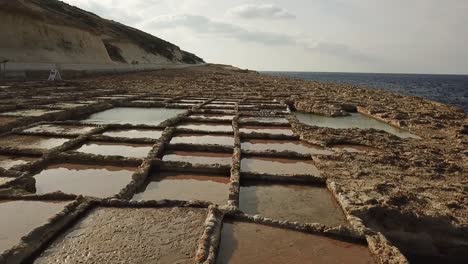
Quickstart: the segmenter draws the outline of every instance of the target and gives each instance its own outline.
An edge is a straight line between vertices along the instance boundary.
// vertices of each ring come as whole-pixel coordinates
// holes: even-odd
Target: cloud
[[[247,19],[294,19],[296,16],[285,9],[270,4],[258,5],[246,4],[248,5],[243,5],[235,7],[231,9],[227,12],[229,16]]]
[[[145,28],[156,29],[172,29],[176,27],[183,27],[191,30],[198,34],[201,34],[235,39],[243,41],[253,42],[268,45],[291,45],[295,44],[295,40],[289,36],[284,34],[264,31],[255,31],[246,29],[237,25],[218,21],[215,21],[203,16],[195,15],[179,15],[175,16],[162,16],[155,19],[143,27]]]
[[[260,44],[267,46],[295,46],[309,52],[319,53],[358,63],[376,63],[380,60],[359,50],[344,44],[324,41],[311,40],[306,38],[302,35],[293,35],[282,33],[254,30],[250,30],[241,26],[229,23],[217,21],[211,19],[203,16],[186,14],[187,15],[161,16],[156,18],[143,27],[148,30],[172,30],[179,27],[185,28],[199,35],[207,36],[211,38],[218,37],[233,39],[243,42],[248,42]]]

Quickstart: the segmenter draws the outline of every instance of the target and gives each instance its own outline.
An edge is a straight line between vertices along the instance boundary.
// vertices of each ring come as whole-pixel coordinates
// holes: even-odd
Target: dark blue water
[[[324,82],[339,83],[343,83],[373,88],[381,89],[406,95],[421,97],[447,104],[460,107],[468,114],[468,75],[436,75],[414,74],[396,74],[362,73],[332,73],[310,72],[264,72],[262,73],[277,76],[284,76],[301,79]]]

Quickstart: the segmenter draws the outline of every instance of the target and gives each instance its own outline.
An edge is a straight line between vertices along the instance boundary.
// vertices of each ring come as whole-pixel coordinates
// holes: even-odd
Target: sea
[[[465,113],[468,113],[468,75],[442,75],[420,74],[398,74],[376,73],[357,73],[307,72],[265,71],[261,73],[276,76],[285,76],[293,78],[330,83],[342,83],[389,91],[399,93],[405,95],[422,97],[428,99],[464,109]]]

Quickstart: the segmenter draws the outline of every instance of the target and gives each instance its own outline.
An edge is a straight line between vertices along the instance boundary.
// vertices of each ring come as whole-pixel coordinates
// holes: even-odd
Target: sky
[[[468,0],[273,0],[269,1],[245,0],[64,0],[69,3],[101,16],[142,30],[175,44],[185,50],[196,54],[208,62],[227,64],[254,70],[292,71],[347,72],[435,73],[468,74]]]

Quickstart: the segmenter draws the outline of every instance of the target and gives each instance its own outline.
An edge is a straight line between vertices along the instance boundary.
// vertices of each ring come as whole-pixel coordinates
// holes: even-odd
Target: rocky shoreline
[[[94,90],[109,91],[108,96],[120,92],[144,95],[156,94],[174,99],[188,97],[235,98],[241,101],[258,101],[254,115],[246,104],[244,109],[237,105],[237,113],[232,122],[235,142],[234,147],[229,149],[233,154],[229,200],[228,206],[221,208],[210,206],[202,240],[199,244],[197,255],[198,262],[214,263],[216,254],[220,226],[224,215],[248,222],[256,222],[274,226],[284,226],[311,233],[337,234],[341,237],[353,237],[362,241],[364,237],[380,263],[405,263],[407,258],[412,262],[434,262],[458,263],[467,258],[468,234],[468,119],[466,114],[456,108],[423,99],[344,85],[324,84],[263,75],[253,72],[222,65],[208,65],[191,68],[145,72],[115,76],[105,76],[64,82],[63,85],[78,87],[85,94]],[[298,139],[330,150],[337,145],[362,146],[363,152],[333,151],[334,155],[316,154],[303,156],[286,152],[269,153],[270,156],[311,159],[320,172],[320,177],[305,180],[325,184],[342,207],[354,230],[302,225],[246,215],[238,211],[241,145],[240,140],[243,132],[239,128],[239,116],[270,116],[287,114],[294,135],[269,137],[275,139]],[[376,129],[334,129],[303,124],[293,115],[285,113],[262,101],[266,99],[286,104],[293,110],[333,117],[358,112],[411,132],[420,138],[402,138]],[[15,129],[21,131],[39,121],[66,120],[70,117],[112,108],[111,104],[97,104],[92,107],[77,109],[67,113],[51,113],[46,118],[28,119],[2,125],[1,130],[5,132]],[[81,154],[60,152],[91,139],[105,141],[106,137],[95,134],[109,126],[72,140],[32,166],[42,167],[50,159],[87,161]],[[148,174],[149,167],[141,165],[130,183],[113,200],[98,202],[107,206],[125,207],[137,188],[142,185]],[[21,197],[28,189],[28,176],[6,169],[1,175],[19,178],[0,187],[0,195],[9,199]],[[188,120],[188,114],[183,114],[160,125],[165,129],[161,140],[153,146],[152,155],[159,157],[164,150],[164,142],[168,143],[174,132],[171,126]],[[167,107],[169,102],[141,102],[123,100],[114,102],[112,106]],[[92,157],[103,163],[110,164],[123,163],[127,165],[138,164],[138,160]],[[20,104],[15,98],[4,98],[1,108],[5,111],[18,109]],[[188,165],[166,162],[162,166],[171,169]],[[197,113],[216,113],[216,109],[198,109]],[[300,182],[305,178],[298,175],[286,180]],[[230,169],[223,166],[209,169],[224,172]],[[225,151],[226,148],[207,146],[209,150]],[[187,206],[208,207],[205,203],[195,203]],[[56,200],[76,198],[62,194]],[[13,87],[19,83],[5,83],[0,85]],[[159,161],[147,161],[158,167]],[[49,85],[35,81],[35,85]],[[8,153],[8,149],[3,149],[2,154]],[[86,200],[85,204],[97,203]],[[145,202],[137,207],[146,207]],[[259,125],[254,121],[248,125]],[[264,176],[253,174],[254,178]],[[79,206],[73,203],[70,208]],[[177,128],[180,133],[185,130]],[[255,132],[249,136],[256,137]]]

